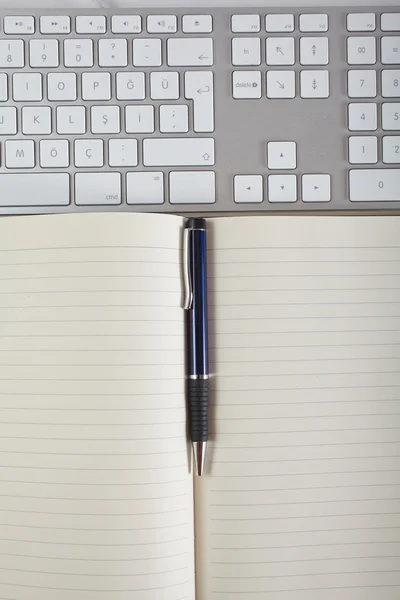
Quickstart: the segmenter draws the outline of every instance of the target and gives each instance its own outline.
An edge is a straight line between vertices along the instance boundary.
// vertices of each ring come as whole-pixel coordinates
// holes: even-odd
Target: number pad
[[[377,75],[375,70],[350,70],[348,73],[348,96],[351,98],[372,98],[376,97],[377,91]]]
[[[400,136],[384,136],[383,139],[383,162],[386,164],[400,164]]]
[[[375,37],[349,37],[347,41],[347,61],[349,65],[372,65],[376,63],[376,41]]]
[[[377,129],[377,103],[350,103],[348,109],[348,127],[350,131],[373,131]]]
[[[24,67],[24,44],[23,40],[0,40],[0,68],[20,68]]]
[[[400,131],[400,103],[384,103],[382,106],[382,129],[385,131]]]

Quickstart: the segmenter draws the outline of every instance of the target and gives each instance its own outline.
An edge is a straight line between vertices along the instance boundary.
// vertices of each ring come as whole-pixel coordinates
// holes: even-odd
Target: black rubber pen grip
[[[190,437],[193,443],[194,442],[208,441],[208,412],[209,390],[209,380],[199,379],[188,379],[188,397],[189,411]]]

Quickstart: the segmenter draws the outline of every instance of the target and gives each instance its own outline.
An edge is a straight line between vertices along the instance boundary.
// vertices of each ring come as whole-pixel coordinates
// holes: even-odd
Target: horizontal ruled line
[[[377,527],[362,527],[346,528],[318,529],[299,530],[293,531],[277,531],[273,534],[287,534],[310,533],[336,532],[349,531],[384,530],[389,530],[400,529],[400,527],[384,526]],[[272,532],[240,532],[234,533],[230,532],[218,533],[215,532],[211,535],[215,536],[259,536],[261,535],[266,536],[270,536]]]
[[[165,529],[169,529],[188,525],[187,520],[186,522],[169,525],[161,525],[157,527],[139,528],[129,528],[125,527],[121,528],[77,528],[55,527],[32,525],[25,525],[9,523],[0,523],[0,526],[7,527],[12,527],[28,529],[52,530],[63,531],[89,531],[98,532],[102,531],[106,532],[113,531],[151,531]]]
[[[283,561],[285,565],[292,563],[299,563],[321,561],[341,560],[368,559],[400,559],[400,555],[384,555],[380,556],[366,556],[358,557],[360,556],[348,557],[336,557],[304,559],[289,560],[279,561],[270,560],[266,561],[242,561],[238,562],[234,561],[212,561],[212,565],[259,565],[278,564],[282,564]]]
[[[131,483],[117,483],[113,484],[105,483],[93,483],[57,482],[35,481],[10,480],[0,480],[0,483],[13,484],[31,484],[36,485],[75,486],[81,487],[85,486],[94,487],[98,486],[105,487],[118,487],[125,486],[123,487],[134,486],[141,486],[156,485],[163,486],[171,484],[186,483],[186,480],[164,481],[163,482],[157,481],[153,482]]]
[[[40,496],[20,495],[8,494],[0,494],[0,497],[5,498],[31,499],[48,500],[64,500],[71,501],[88,502],[86,501],[95,502],[132,502],[133,498],[103,498],[99,499],[98,497],[94,498],[69,497],[65,497],[59,496],[57,497],[45,496],[46,497]],[[188,493],[183,493],[179,494],[169,495],[166,494],[162,496],[146,497],[134,498],[138,501],[165,500],[175,499],[181,497],[186,497]]]
[[[247,576],[212,576],[213,579],[228,579],[232,580],[254,579],[254,580],[259,579],[292,578],[308,576],[342,575],[346,575],[363,574],[367,573],[371,574],[386,573],[394,573],[398,572],[394,569],[388,569],[384,570],[369,570],[351,571],[335,572],[317,573],[319,574],[311,573],[300,573],[295,575],[287,574],[282,575],[258,576],[251,575]]]
[[[127,249],[150,250],[170,250],[177,251],[181,250],[177,247],[153,246],[119,245],[107,245],[106,244],[99,246],[74,246],[70,245],[66,246],[30,247],[10,249],[0,248],[0,252],[5,252],[9,253],[14,252],[23,252],[27,251],[32,252],[40,251],[59,250],[66,251],[68,252],[72,250],[86,250],[99,249],[103,251],[109,249]]]
[[[210,520],[214,522],[225,522],[229,521],[238,522],[257,522],[287,520],[300,520],[312,518],[318,519],[322,519],[336,517],[352,517],[359,516],[363,517],[366,516],[370,517],[375,516],[399,516],[400,514],[399,512],[393,512],[362,513],[356,512],[358,513],[346,513],[323,515],[319,515],[317,516],[313,515],[295,516],[273,517],[251,518],[211,518]]]
[[[356,488],[354,489],[369,487],[367,488],[382,487],[399,487],[400,484],[389,483],[383,484],[377,484],[372,483],[368,484],[364,484],[338,485],[331,486],[331,485],[303,487],[277,488],[243,489],[244,488],[236,489],[215,489],[211,488],[210,492],[219,493],[256,493],[261,492],[282,491],[286,492],[287,491],[314,490],[324,490],[324,491],[332,489],[351,489]],[[375,473],[376,471],[372,472]]]
[[[55,467],[33,466],[0,465],[0,469],[4,468],[19,469],[29,469],[51,471],[66,471],[79,472],[83,471],[98,472],[119,472],[124,471],[128,472],[143,471],[163,471],[168,469],[172,469],[186,467],[188,464],[180,464],[178,465],[166,465],[158,467],[127,468],[104,468],[100,467],[96,468],[68,467]]]
[[[167,514],[171,514],[184,511],[188,509],[185,507],[183,508],[175,509],[163,511],[130,513],[100,513],[88,512],[84,513],[64,512],[42,511],[29,510],[9,509],[0,509],[0,512],[12,513],[16,513],[48,515],[78,516],[109,517],[121,517],[144,516],[162,516]]]
[[[153,546],[161,544],[166,544],[179,542],[184,541],[188,541],[188,537],[186,537],[176,539],[142,543],[115,544],[85,543],[86,544],[78,543],[51,542],[36,540],[35,541],[29,540],[24,540],[12,538],[0,538],[0,541],[12,542],[47,545],[67,546],[92,547],[124,547],[147,546]]]
[[[133,573],[123,574],[112,574],[96,573],[95,577],[107,578],[124,577],[131,577],[152,576],[161,575],[169,573],[173,573],[186,570],[189,567],[185,566],[186,567],[182,567],[174,569],[169,569],[165,571],[152,572],[132,574]],[[12,568],[8,568],[0,567],[0,571],[27,573],[50,575],[65,575],[73,577],[94,577],[93,573],[79,573],[57,572],[41,571],[25,569]]]
[[[337,474],[340,475],[368,473],[400,473],[400,469],[377,469],[373,470],[367,470],[345,471],[322,472],[300,473],[296,472],[292,473],[285,473],[250,475],[220,475],[216,476],[220,479],[249,478],[256,478],[283,477],[281,476],[290,477],[298,476],[302,477],[306,476],[325,475],[329,475],[329,476]]]
[[[166,559],[175,558],[187,555],[187,552],[184,552],[167,555],[157,556],[152,556],[148,558],[114,559],[77,558],[72,558],[48,556],[36,555],[17,554],[5,553],[1,552],[0,556],[6,556],[22,558],[38,559],[53,560],[87,562],[98,562],[111,563],[145,561],[161,560]]]
[[[112,274],[90,275],[87,274],[83,275],[77,274],[75,275],[54,275],[38,276],[16,277],[0,277],[0,281],[23,281],[27,280],[32,281],[45,280],[43,281],[52,280],[58,280],[81,279],[87,280],[88,279],[114,279],[116,278],[133,280],[140,279],[172,279],[180,282],[180,277],[176,276],[171,276],[163,274],[151,275],[138,275],[134,274],[124,275]],[[49,267],[52,263],[48,263]],[[162,263],[163,267],[166,263]]]
[[[62,591],[80,592],[103,593],[105,589],[97,588],[99,589],[76,588],[66,588],[54,587],[35,585],[29,584],[29,585],[17,583],[10,584],[2,584],[5,585],[11,585],[15,587],[19,587],[31,589]],[[174,584],[170,584],[159,587],[153,588],[127,589],[121,589],[107,590],[107,592],[112,593],[128,593],[135,592],[156,591],[161,590],[168,589],[180,586],[186,585],[190,582],[187,580]]]
[[[383,459],[400,458],[400,455],[374,455],[372,456],[354,456],[332,457],[324,457],[300,458],[286,459],[264,460],[217,460],[213,459],[213,465],[220,464],[230,464],[234,465],[239,464],[263,464],[276,463],[301,462],[315,461],[344,460],[366,460],[378,458],[379,459]],[[257,450],[259,449],[257,446]]]
[[[214,594],[258,594],[264,594],[263,598],[266,599],[265,594],[268,593],[272,593],[275,595],[279,593],[296,592],[300,592],[304,591],[308,592],[321,591],[359,589],[364,589],[368,590],[372,588],[378,588],[376,589],[387,588],[400,588],[400,584],[383,584],[381,585],[369,585],[365,586],[361,585],[341,586],[320,587],[306,588],[296,588],[296,590],[290,589],[275,590],[272,592],[270,590],[252,591],[248,591],[244,592],[240,591],[219,591],[213,590]]]
[[[247,550],[251,551],[258,550],[281,549],[306,548],[322,548],[334,546],[345,546],[358,545],[395,544],[400,543],[400,539],[393,541],[371,541],[367,542],[363,541],[357,542],[342,542],[322,544],[298,544],[294,545],[274,546],[270,546],[262,547],[256,546],[252,547],[248,546],[244,547],[222,546],[216,546],[210,548],[213,550],[231,550],[235,551],[240,550]]]

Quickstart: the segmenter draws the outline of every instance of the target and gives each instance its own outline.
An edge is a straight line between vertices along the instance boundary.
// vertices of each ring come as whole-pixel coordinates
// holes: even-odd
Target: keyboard
[[[18,214],[99,210],[126,210],[183,213],[219,212],[400,209],[400,8],[379,5],[366,7],[235,9],[156,9],[67,11],[22,10],[0,13],[0,214]]]

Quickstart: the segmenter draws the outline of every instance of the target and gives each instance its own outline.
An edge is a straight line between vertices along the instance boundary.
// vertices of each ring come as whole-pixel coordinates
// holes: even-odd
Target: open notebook
[[[0,600],[350,600],[399,600],[400,589],[400,217],[262,217],[209,219],[209,301],[212,398],[207,476],[193,480],[185,427],[184,314],[182,308],[181,246],[184,218],[169,216],[123,214],[79,214],[2,219],[0,227]]]

